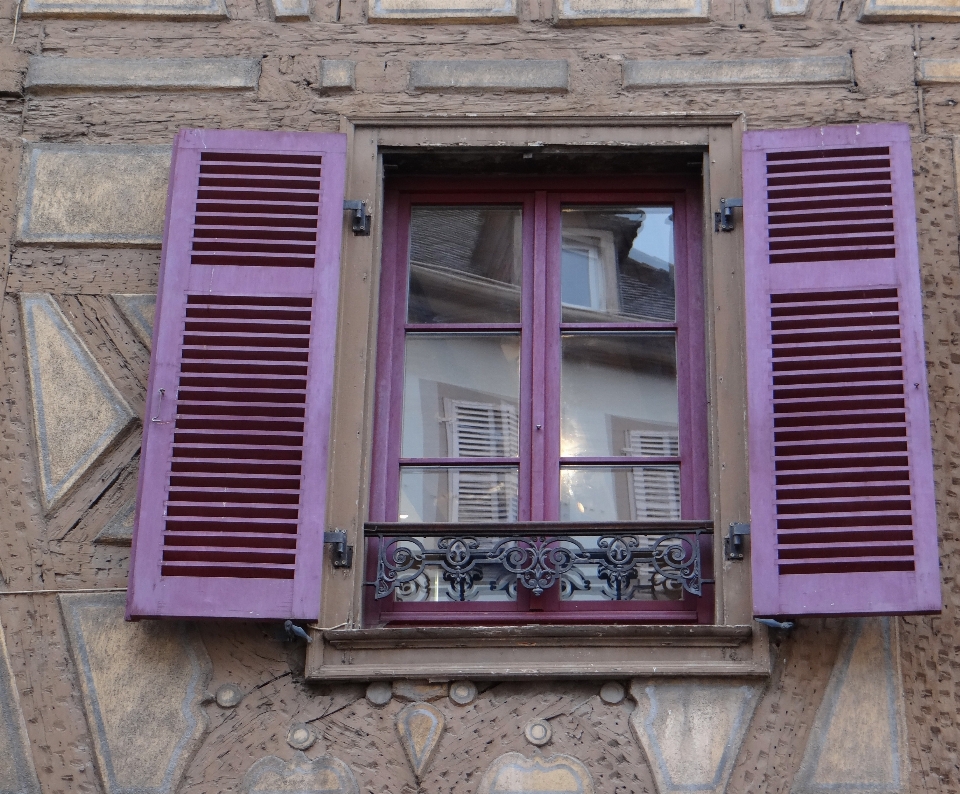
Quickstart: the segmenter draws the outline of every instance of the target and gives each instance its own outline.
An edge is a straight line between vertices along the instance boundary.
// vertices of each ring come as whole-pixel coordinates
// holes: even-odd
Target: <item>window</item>
[[[373,487],[373,524],[388,526],[371,543],[368,564],[378,583],[367,614],[376,622],[470,620],[505,622],[632,621],[705,622],[713,619],[710,555],[705,429],[706,413],[699,176],[683,173],[653,177],[484,179],[399,177],[388,183],[382,278],[375,455],[385,462]],[[691,565],[684,580],[672,559]]]

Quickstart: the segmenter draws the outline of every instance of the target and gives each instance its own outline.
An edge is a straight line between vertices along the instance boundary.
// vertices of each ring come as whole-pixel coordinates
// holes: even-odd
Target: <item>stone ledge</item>
[[[228,18],[225,0],[23,0],[22,16],[71,17],[92,17],[96,18],[119,17],[135,18],[148,17],[170,19],[216,20]]]
[[[960,60],[932,59],[920,59],[917,65],[917,81],[920,85],[960,83]]]
[[[260,60],[243,58],[127,59],[122,58],[102,59],[44,57],[34,57],[30,59],[24,88],[33,92],[51,92],[83,89],[146,90],[211,90],[256,89],[260,74]]]
[[[852,62],[848,56],[830,56],[824,57],[728,60],[625,61],[623,65],[623,88],[632,88],[676,86],[711,86],[732,87],[787,84],[850,85],[853,80]]]
[[[519,60],[453,60],[415,61],[411,64],[410,77],[410,89],[431,91],[444,90],[492,90],[538,92],[567,91],[569,66],[565,60]]]
[[[950,0],[940,0],[940,2],[930,2],[930,0],[866,0],[859,20],[866,22],[885,22],[960,21],[960,5]]]
[[[808,12],[810,0],[770,0],[770,9],[771,15],[776,17],[783,16],[804,16]]]
[[[274,21],[285,22],[310,21],[310,4],[309,0],[272,0],[272,8]]]
[[[490,23],[518,21],[518,7],[517,0],[450,0],[445,4],[439,4],[432,0],[369,0],[368,11],[369,20],[375,22],[408,22],[419,23],[435,21]]]
[[[561,0],[558,4],[558,23],[563,24],[616,24],[659,23],[709,21],[709,0]]]

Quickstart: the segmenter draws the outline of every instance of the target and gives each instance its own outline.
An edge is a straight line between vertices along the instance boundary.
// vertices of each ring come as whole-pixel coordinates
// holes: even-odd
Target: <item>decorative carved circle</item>
[[[305,750],[312,746],[317,740],[317,735],[314,729],[309,725],[302,723],[294,723],[290,728],[287,735],[286,740],[289,745],[295,749],[300,750]]]
[[[377,681],[372,683],[367,687],[366,694],[366,698],[373,706],[384,706],[389,703],[392,698],[392,687],[390,683],[381,681]]]
[[[473,702],[476,698],[478,693],[477,688],[471,681],[463,680],[451,682],[449,690],[449,699],[458,705],[465,706]]]
[[[244,694],[236,684],[230,683],[221,685],[216,691],[215,696],[217,704],[222,708],[231,708],[235,707],[242,701]]]
[[[616,705],[622,702],[626,696],[626,692],[624,686],[617,682],[607,682],[600,688],[600,697],[603,702],[612,705]]]
[[[541,720],[534,720],[527,724],[524,729],[524,734],[528,742],[536,746],[542,746],[548,743],[552,736],[552,730],[548,722]]]

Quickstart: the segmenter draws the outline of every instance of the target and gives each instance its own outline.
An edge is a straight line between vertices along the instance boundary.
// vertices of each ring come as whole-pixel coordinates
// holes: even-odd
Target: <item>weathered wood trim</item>
[[[395,116],[375,114],[341,119],[341,129],[348,137],[347,199],[365,199],[374,220],[371,237],[344,234],[340,309],[335,400],[332,427],[327,529],[343,529],[359,553],[353,569],[325,569],[321,616],[307,652],[306,677],[326,680],[407,677],[485,677],[684,674],[765,675],[771,666],[765,628],[748,628],[752,621],[749,565],[714,555],[714,576],[717,580],[716,625],[701,628],[709,633],[685,635],[692,627],[641,626],[639,635],[614,635],[612,626],[571,626],[547,638],[545,626],[508,628],[493,645],[486,634],[451,634],[452,629],[360,628],[363,603],[362,525],[368,514],[373,426],[375,348],[382,231],[382,150],[387,148],[541,146],[686,147],[704,159],[703,242],[707,316],[707,379],[710,404],[710,475],[716,550],[722,549],[721,531],[731,522],[749,519],[744,413],[742,230],[714,235],[712,216],[721,196],[740,196],[740,140],[745,123],[741,115],[690,114],[614,117]],[[543,659],[545,647],[571,649],[558,660]],[[427,639],[423,631],[441,632]]]

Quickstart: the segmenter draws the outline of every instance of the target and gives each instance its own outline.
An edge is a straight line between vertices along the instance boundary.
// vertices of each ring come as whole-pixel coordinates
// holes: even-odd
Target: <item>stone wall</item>
[[[957,189],[960,82],[960,31],[956,4],[889,0],[682,0],[559,0],[464,0],[447,9],[409,0],[68,0],[0,0],[0,280],[5,285],[0,318],[0,792],[340,791],[385,794],[561,791],[610,794],[702,792],[955,792],[960,790],[960,674],[954,657],[960,623],[957,483],[960,368]],[[792,633],[775,635],[771,676],[736,680],[668,678],[601,682],[405,682],[335,685],[303,681],[304,647],[271,624],[122,622],[169,148],[180,126],[337,131],[344,116],[387,113],[600,115],[741,112],[749,129],[900,120],[912,128],[944,587],[945,613],[937,618],[804,620]]]

